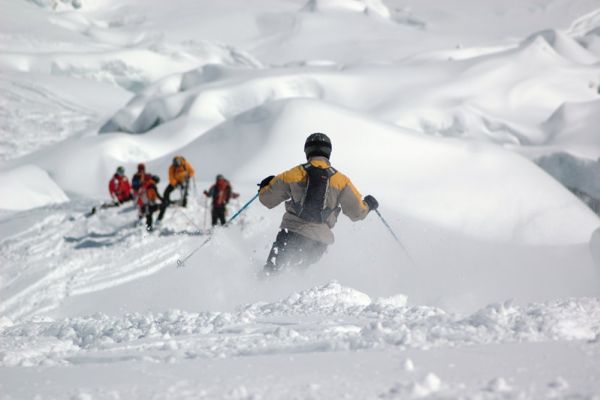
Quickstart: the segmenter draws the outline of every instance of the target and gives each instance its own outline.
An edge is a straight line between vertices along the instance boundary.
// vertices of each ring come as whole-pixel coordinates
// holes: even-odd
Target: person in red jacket
[[[125,171],[123,167],[119,166],[116,171],[116,172],[109,182],[109,191],[115,205],[119,205],[127,201],[132,200],[131,187],[128,179],[125,175]]]
[[[159,177],[149,174],[145,174],[143,180],[140,185],[137,194],[137,206],[138,204],[140,218],[146,216],[146,228],[149,232],[153,230],[153,214],[158,210],[160,205],[157,200],[163,201],[162,197],[159,194],[156,185],[159,181]]]
[[[221,225],[225,225],[226,221],[225,217],[226,211],[226,206],[231,198],[236,198],[240,195],[233,192],[229,181],[224,178],[220,173],[216,178],[216,182],[212,185],[208,191],[204,191],[205,196],[212,198],[212,208],[211,212],[212,220],[212,226],[215,226],[220,220]]]

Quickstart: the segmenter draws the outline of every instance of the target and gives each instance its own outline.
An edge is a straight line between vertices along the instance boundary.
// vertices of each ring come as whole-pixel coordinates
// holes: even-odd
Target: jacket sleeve
[[[363,200],[361,195],[349,179],[348,179],[346,184],[340,193],[339,202],[342,208],[342,212],[353,221],[363,220],[369,213],[369,209],[367,205]]]
[[[195,175],[195,171],[191,164],[186,160],[185,163],[186,163],[185,168],[188,174],[188,177],[192,177]]]
[[[265,206],[270,209],[275,207],[281,203],[287,200],[291,197],[291,193],[290,186],[284,178],[285,173],[282,173],[273,178],[270,183],[259,191],[259,199],[261,203]]]
[[[168,171],[169,179],[169,184],[172,186],[176,186],[177,184],[177,180],[175,176],[175,168],[172,167],[174,166],[170,166]]]
[[[225,189],[225,202],[228,203],[230,201],[231,197],[231,191],[232,193],[231,187],[228,183]]]

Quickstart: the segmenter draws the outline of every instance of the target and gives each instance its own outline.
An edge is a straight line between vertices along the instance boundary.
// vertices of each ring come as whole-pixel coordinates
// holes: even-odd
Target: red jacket
[[[206,196],[211,197],[213,207],[222,207],[226,205],[232,197],[236,199],[239,195],[233,192],[230,183],[225,179],[218,179],[215,184],[211,186],[209,190],[204,192]]]
[[[112,178],[109,183],[109,190],[111,197],[115,198],[120,202],[122,202],[131,199],[131,187],[128,179],[126,176],[122,176],[115,174]]]

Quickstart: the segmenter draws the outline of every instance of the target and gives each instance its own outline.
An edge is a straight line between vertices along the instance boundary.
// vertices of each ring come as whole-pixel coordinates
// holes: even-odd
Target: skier
[[[215,226],[220,221],[221,225],[225,225],[226,221],[225,217],[226,211],[226,206],[231,198],[236,198],[240,195],[232,191],[232,188],[228,180],[225,179],[223,175],[220,174],[216,176],[216,182],[212,185],[208,191],[204,191],[205,196],[212,198],[212,207],[211,212],[212,222],[212,226]]]
[[[176,156],[173,160],[172,164],[169,168],[168,175],[169,173],[169,183],[164,192],[159,214],[157,220],[161,222],[167,207],[171,204],[170,197],[171,192],[177,187],[183,191],[181,205],[186,208],[187,204],[187,200],[190,178],[195,175],[195,171],[189,162],[182,156]]]
[[[305,267],[318,261],[325,252],[328,246],[334,242],[332,230],[341,211],[352,220],[356,221],[364,219],[371,210],[377,210],[378,202],[370,194],[363,199],[348,177],[332,167],[329,161],[332,149],[331,141],[328,136],[322,133],[313,133],[306,139],[304,150],[308,162],[295,167],[278,175],[265,178],[259,185],[259,201],[270,209],[285,201],[286,210],[277,235],[264,267],[264,274],[270,275],[288,266],[300,266]]]
[[[109,192],[111,197],[113,201],[113,206],[118,206],[123,203],[132,199],[131,191],[131,187],[128,179],[125,175],[125,171],[123,167],[119,166],[111,179],[109,183]]]
[[[140,218],[146,216],[146,228],[149,232],[153,230],[153,215],[159,208],[158,200],[163,201],[163,198],[159,194],[156,185],[159,181],[159,177],[149,174],[145,174],[142,182],[138,190],[137,202],[139,209]]]

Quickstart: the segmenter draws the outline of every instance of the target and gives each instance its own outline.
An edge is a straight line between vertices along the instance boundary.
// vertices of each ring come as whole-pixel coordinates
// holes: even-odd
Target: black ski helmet
[[[314,156],[321,156],[325,157],[329,159],[331,154],[332,148],[331,141],[328,136],[322,133],[313,133],[307,137],[305,142],[304,151],[306,155],[307,159]]]

